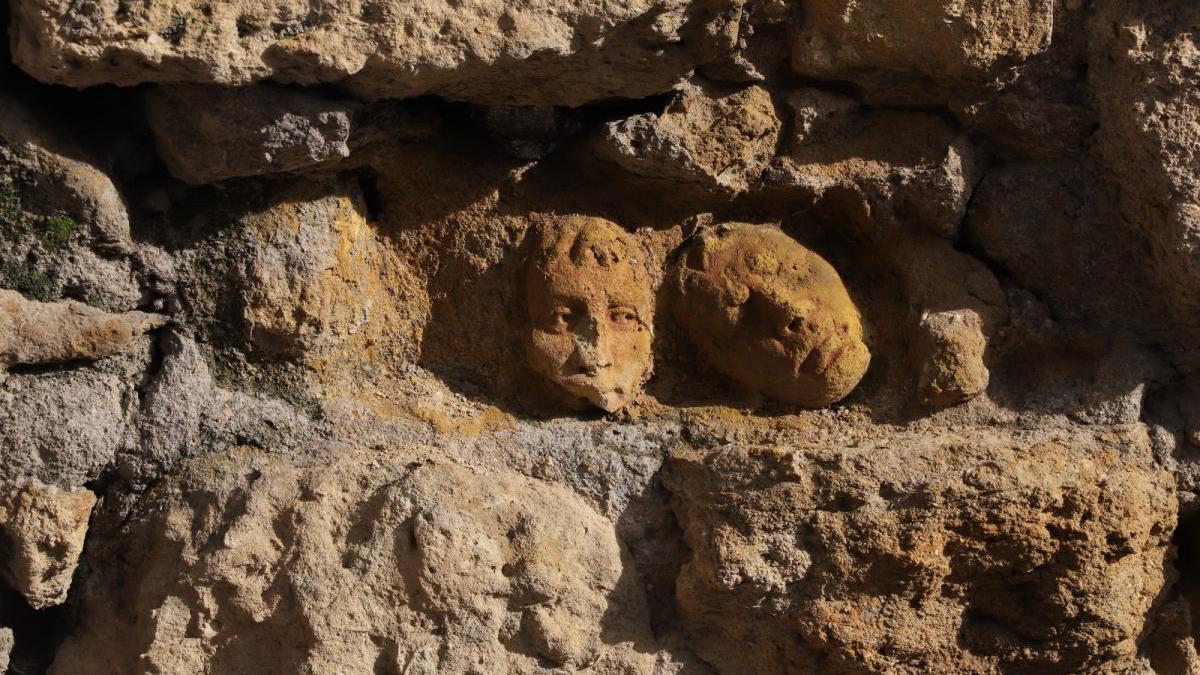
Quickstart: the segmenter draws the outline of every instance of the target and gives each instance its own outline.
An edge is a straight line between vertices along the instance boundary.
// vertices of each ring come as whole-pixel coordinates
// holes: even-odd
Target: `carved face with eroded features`
[[[703,228],[684,250],[676,268],[676,317],[715,369],[759,393],[786,403],[813,408],[826,407],[849,394],[865,374],[870,358],[858,312],[838,274],[826,261],[776,228],[739,223]]]
[[[552,393],[571,409],[585,409],[592,406],[616,413],[638,395],[652,371],[653,290],[646,253],[634,237],[610,221],[594,218],[577,217],[541,232],[526,265],[524,280],[525,301],[529,324],[525,333],[525,348],[531,368],[545,380]]]

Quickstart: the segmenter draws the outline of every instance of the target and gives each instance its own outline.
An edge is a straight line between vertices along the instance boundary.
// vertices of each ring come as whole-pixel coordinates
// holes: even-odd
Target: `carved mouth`
[[[603,385],[597,382],[597,376],[591,376],[584,374],[577,374],[562,377],[557,380],[558,385],[580,400],[609,412],[614,412],[623,406],[627,398],[627,387],[620,385]]]
[[[835,336],[830,335],[826,339],[809,351],[808,355],[803,360],[797,370],[800,373],[805,373],[818,376],[822,376],[840,360],[848,348],[846,344],[840,344],[830,351],[825,350]]]

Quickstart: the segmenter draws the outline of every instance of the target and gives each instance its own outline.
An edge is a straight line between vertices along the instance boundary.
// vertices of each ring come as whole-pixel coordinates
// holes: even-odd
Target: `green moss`
[[[29,298],[41,301],[51,301],[58,298],[58,285],[53,277],[37,269],[28,263],[5,263],[0,266],[0,287],[16,290]]]
[[[32,232],[47,250],[59,250],[66,246],[77,226],[76,221],[68,216],[62,215],[30,215],[26,213],[20,197],[11,178],[0,173],[0,232],[10,236]]]
[[[43,216],[32,218],[32,224],[39,240],[49,250],[58,250],[63,248],[68,242],[77,225],[73,218],[61,215],[49,216]]]
[[[20,198],[11,181],[0,175],[0,223],[12,226],[18,226],[24,218]]]

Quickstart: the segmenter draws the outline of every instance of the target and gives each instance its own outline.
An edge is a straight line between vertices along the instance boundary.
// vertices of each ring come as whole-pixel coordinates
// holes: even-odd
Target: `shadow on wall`
[[[673,511],[670,507],[670,496],[657,477],[632,499],[615,520],[617,539],[622,542],[622,572],[610,596],[609,605],[600,620],[600,640],[611,645],[630,641],[636,651],[650,654],[666,652],[681,666],[680,672],[695,675],[706,675],[714,671],[702,662],[687,645],[687,640],[676,603],[676,582],[683,566],[691,555]],[[638,598],[648,604],[648,616],[654,643],[643,643],[618,610]]]
[[[8,626],[13,629],[14,645],[9,661],[8,675],[34,675],[46,672],[63,637],[62,632],[65,621],[66,607],[62,605],[39,611],[32,609],[20,594],[7,588],[0,587],[0,627]]]
[[[1190,607],[1190,616],[1200,618],[1200,513],[1194,513],[1181,517],[1174,538],[1174,543],[1177,548],[1176,569],[1179,575],[1179,584]],[[1200,643],[1200,625],[1191,625],[1191,634],[1194,640]]]

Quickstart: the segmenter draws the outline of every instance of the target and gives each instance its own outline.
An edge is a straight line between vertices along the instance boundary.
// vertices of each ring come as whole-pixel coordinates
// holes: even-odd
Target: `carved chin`
[[[602,386],[596,383],[581,383],[572,378],[572,381],[558,383],[568,396],[568,404],[575,409],[586,409],[593,406],[610,413],[616,412],[622,408],[632,399],[635,388],[626,386]]]

